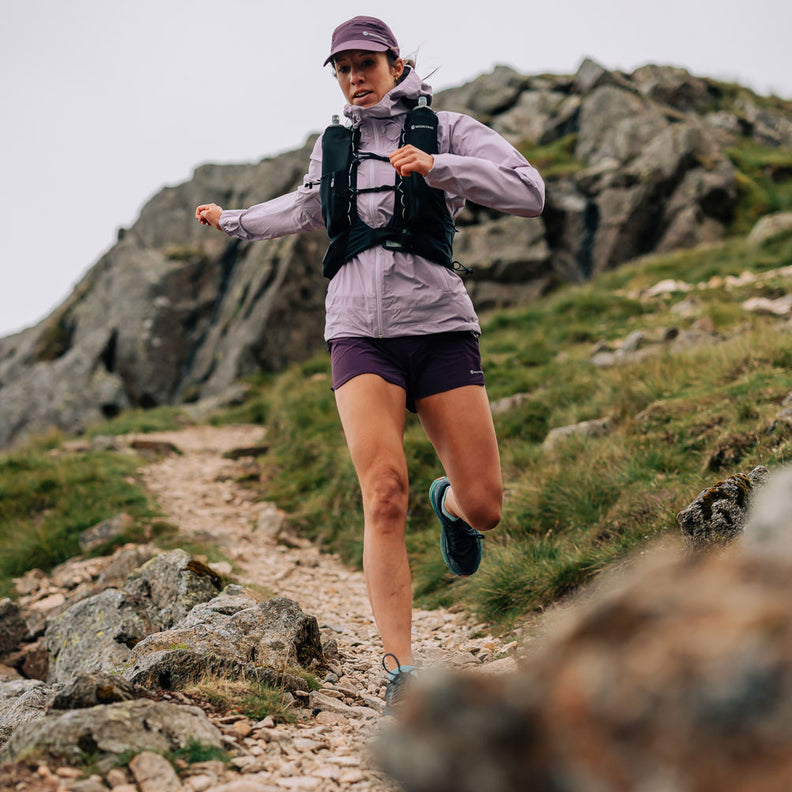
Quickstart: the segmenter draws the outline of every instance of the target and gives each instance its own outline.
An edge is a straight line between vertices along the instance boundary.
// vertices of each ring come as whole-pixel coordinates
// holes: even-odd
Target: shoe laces
[[[391,653],[386,653],[383,657],[381,663],[383,668],[388,676],[389,681],[393,681],[397,678],[404,675],[409,675],[415,673],[415,669],[411,667],[404,670],[399,660],[395,654]],[[393,672],[386,666],[386,660],[390,657],[396,662],[396,668]]]
[[[461,518],[456,523],[452,523],[450,528],[446,532],[447,541],[452,545],[457,545],[460,541],[465,543],[467,539],[472,539],[480,541],[484,539],[484,535]]]

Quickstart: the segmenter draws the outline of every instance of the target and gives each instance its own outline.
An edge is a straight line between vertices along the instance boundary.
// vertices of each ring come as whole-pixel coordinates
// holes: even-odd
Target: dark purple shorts
[[[327,343],[331,355],[332,389],[335,390],[354,377],[366,373],[373,373],[405,390],[407,408],[415,413],[415,400],[464,386],[485,384],[477,336],[469,331],[381,339],[350,337],[332,339]]]

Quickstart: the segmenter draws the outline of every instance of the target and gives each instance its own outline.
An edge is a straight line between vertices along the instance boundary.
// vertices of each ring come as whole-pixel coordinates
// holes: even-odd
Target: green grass
[[[609,273],[584,286],[565,287],[540,302],[483,316],[482,351],[492,400],[522,392],[527,398],[513,410],[495,415],[506,487],[503,522],[486,540],[481,572],[469,579],[453,579],[440,558],[435,521],[426,496],[429,483],[441,472],[433,450],[413,416],[408,416],[405,444],[411,480],[407,533],[417,601],[423,605],[464,605],[492,623],[505,625],[544,608],[647,541],[663,535],[678,536],[675,514],[715,480],[762,463],[771,466],[787,461],[792,453],[792,431],[783,427],[766,432],[790,389],[791,340],[774,319],[746,313],[739,306],[748,296],[787,288],[780,278],[731,289],[721,286],[692,292],[700,304],[700,317],[681,318],[670,310],[685,294],[646,300],[640,291],[662,279],[673,278],[697,284],[750,270],[761,273],[792,263],[792,242],[782,240],[756,251],[737,239],[692,251],[649,257]],[[362,523],[358,488],[329,389],[329,365],[324,354],[273,379],[266,389],[270,451],[262,494],[291,512],[304,533],[353,563],[360,563]],[[636,329],[658,336],[669,325],[688,331],[702,317],[712,322],[721,340],[678,351],[658,343],[659,354],[637,362],[599,370],[588,362],[595,341],[615,343]],[[605,437],[571,440],[549,452],[540,445],[551,427],[607,416],[614,420],[615,430]]]
[[[159,513],[135,475],[140,461],[135,457],[108,451],[85,451],[69,452],[60,448],[67,438],[55,431],[37,439],[18,450],[0,455],[0,597],[13,594],[11,579],[36,566],[45,571],[80,553],[78,539],[82,531],[123,511],[134,517],[134,526],[115,544],[157,536],[165,545],[173,541],[174,527],[156,519]],[[174,408],[160,408],[152,411],[133,411],[106,423],[89,428],[86,436],[154,431],[184,425],[184,416]],[[107,552],[113,546],[104,546],[100,551]]]
[[[207,702],[223,712],[238,712],[255,721],[259,721],[270,715],[276,723],[296,722],[296,715],[285,690],[260,682],[214,676],[208,676],[183,690],[186,694]],[[318,689],[315,680],[310,685],[311,689]]]
[[[486,538],[482,570],[470,579],[453,578],[439,556],[437,524],[427,499],[428,485],[442,470],[415,416],[408,414],[404,442],[410,475],[407,539],[417,603],[425,606],[464,606],[492,624],[507,626],[547,606],[657,536],[679,537],[675,516],[698,492],[727,476],[763,464],[771,467],[788,461],[792,453],[792,428],[783,421],[773,422],[791,388],[792,348],[789,326],[740,308],[752,296],[778,296],[789,291],[790,281],[774,271],[792,264],[792,237],[780,238],[754,249],[737,237],[693,250],[644,257],[581,286],[566,286],[534,304],[482,314],[482,351],[491,400],[523,393],[521,404],[496,416],[506,491],[502,524]],[[215,417],[214,422],[246,420],[266,424],[269,453],[264,455],[260,497],[276,502],[307,537],[356,566],[362,561],[362,518],[359,489],[334,404],[327,354],[323,353],[282,373],[254,379],[247,403]],[[52,434],[23,449],[0,457],[0,581],[36,566],[47,568],[75,553],[78,532],[122,510],[132,514],[140,526],[157,518],[135,479],[136,460],[108,452],[54,453],[64,438]],[[637,329],[652,340],[657,354],[612,368],[596,368],[589,362],[595,343],[616,344]],[[606,416],[613,421],[614,431],[603,437],[570,440],[549,451],[541,445],[550,428]],[[156,411],[121,417],[91,431],[103,434],[180,426],[186,419],[177,411]],[[658,341],[670,326],[683,334],[703,324],[714,330],[718,339],[687,348]],[[664,278],[685,281],[694,289],[648,300],[646,289]],[[769,276],[752,284],[733,285],[727,279],[747,271]],[[697,303],[695,316],[676,314],[673,306],[687,299]],[[745,172],[760,167],[743,152]]]
[[[219,761],[228,764],[232,758],[224,748],[204,744],[195,739],[191,739],[185,746],[174,750],[169,758],[178,770],[178,762],[182,761],[190,765],[202,762],[215,761]]]
[[[763,146],[750,140],[741,140],[738,144],[728,149],[727,154],[737,170],[738,176],[738,209],[733,228],[735,233],[747,233],[762,214],[792,210],[792,149]]]
[[[82,531],[120,512],[127,512],[140,524],[156,516],[143,490],[134,480],[136,465],[135,459],[110,452],[52,455],[28,449],[0,457],[0,579],[7,582],[10,577],[17,576],[34,567],[46,570],[79,553],[78,537]]]
[[[530,141],[526,141],[515,146],[530,163],[540,171],[545,179],[551,179],[571,175],[585,168],[585,164],[574,157],[574,152],[577,141],[577,134],[572,133],[547,144],[540,145]]]
[[[223,748],[202,743],[193,737],[182,747],[170,751],[158,752],[171,763],[177,773],[183,772],[185,768],[191,765],[203,762],[218,761],[229,765],[231,761],[231,755]],[[126,767],[141,752],[129,749],[117,755],[115,767]],[[94,757],[84,757],[83,778],[96,774],[102,774]]]
[[[138,409],[128,411],[110,420],[95,425],[88,428],[84,435],[90,438],[100,435],[120,435],[132,433],[145,433],[163,431],[177,430],[191,424],[190,420],[180,408],[171,406],[165,406],[149,410]]]

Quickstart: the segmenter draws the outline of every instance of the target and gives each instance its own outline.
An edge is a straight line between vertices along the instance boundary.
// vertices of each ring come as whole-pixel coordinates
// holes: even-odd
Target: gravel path
[[[214,762],[192,767],[182,781],[184,789],[199,792],[265,792],[287,790],[343,790],[389,792],[398,788],[372,766],[365,746],[380,727],[384,675],[380,666],[381,648],[369,606],[362,572],[345,567],[335,555],[320,553],[306,541],[289,532],[286,516],[273,504],[257,501],[254,493],[237,481],[247,473],[256,473],[250,456],[234,461],[223,457],[226,451],[263,444],[263,432],[260,426],[237,425],[221,427],[198,426],[179,431],[148,434],[139,439],[172,442],[182,453],[163,457],[141,469],[144,481],[169,519],[183,534],[220,547],[235,565],[234,573],[242,584],[254,584],[293,599],[318,619],[324,641],[334,640],[339,646],[321,690],[296,703],[304,714],[297,724],[274,726],[269,719],[255,724],[239,717],[215,721],[238,752],[230,770]],[[416,654],[422,665],[471,668],[487,672],[510,670],[515,663],[510,657],[493,661],[516,647],[489,636],[463,613],[416,610],[413,629]],[[220,563],[218,571],[231,572]]]

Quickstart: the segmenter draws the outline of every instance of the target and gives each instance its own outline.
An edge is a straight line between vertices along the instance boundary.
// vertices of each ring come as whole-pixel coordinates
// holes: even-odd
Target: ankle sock
[[[399,673],[403,673],[407,674],[415,671],[416,667],[412,665],[400,665],[395,669],[387,671],[388,677],[389,682],[393,680]]]
[[[443,513],[449,520],[454,521],[461,519],[450,514],[445,507],[445,503],[446,497],[448,493],[448,489],[447,487],[444,493],[441,504],[441,509]]]

